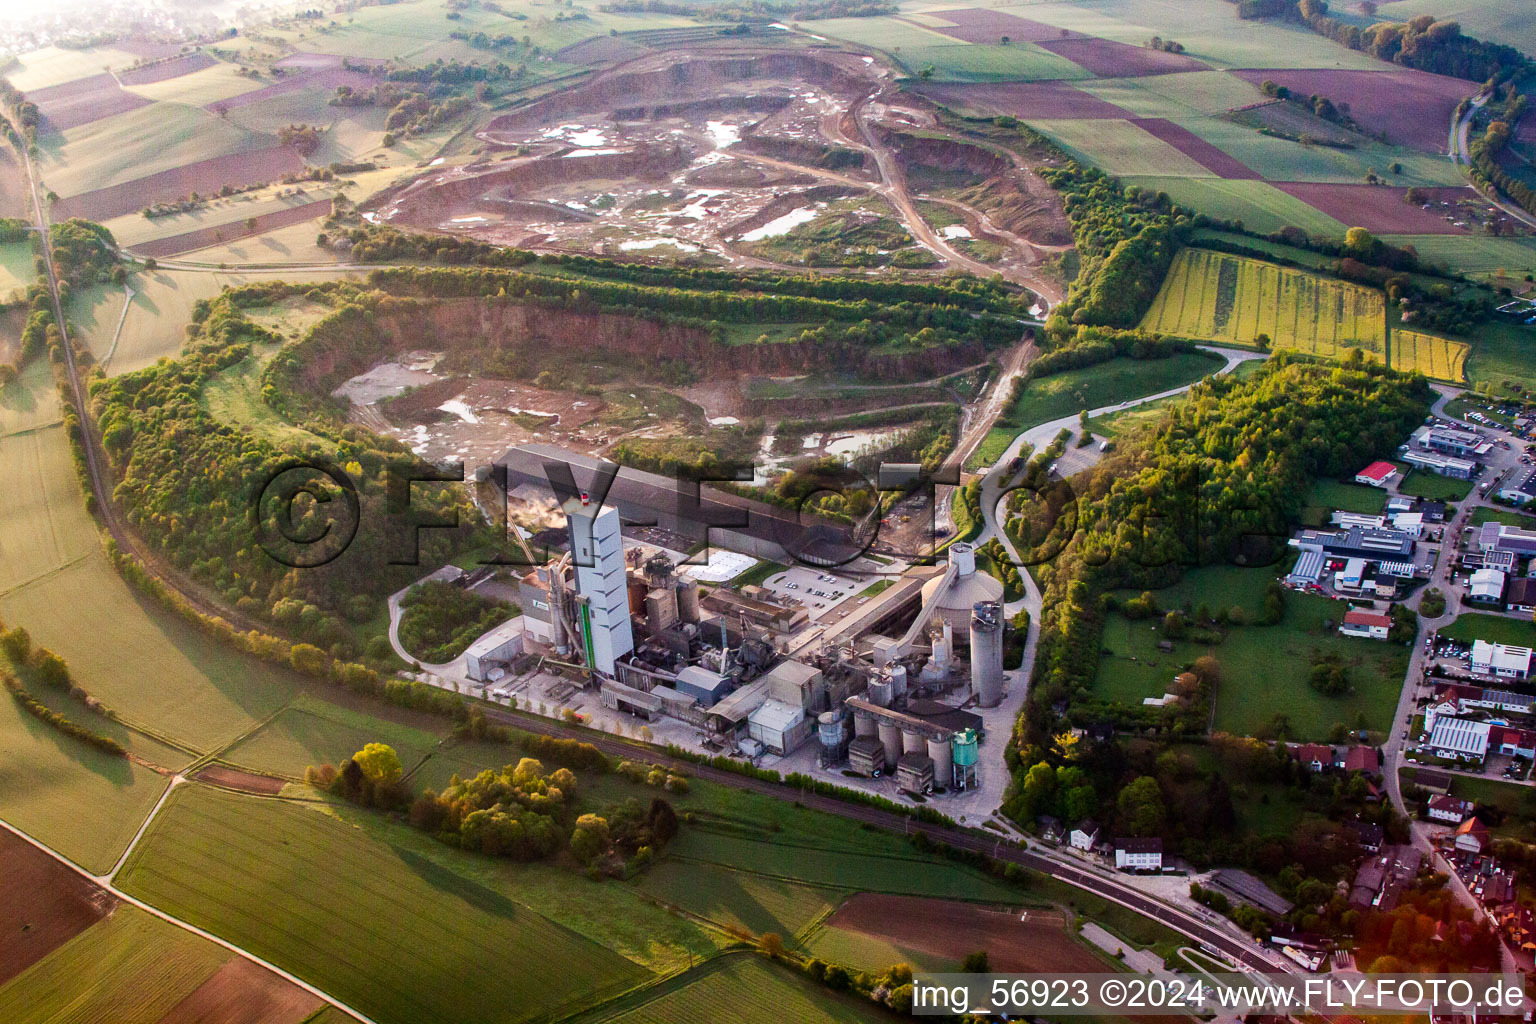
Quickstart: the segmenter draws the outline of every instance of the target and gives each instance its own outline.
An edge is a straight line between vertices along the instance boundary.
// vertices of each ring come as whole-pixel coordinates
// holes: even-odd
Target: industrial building
[[[984,719],[975,709],[998,708],[1007,694],[1003,584],[976,568],[975,551],[966,543],[953,544],[944,567],[914,568],[825,628],[810,621],[806,611],[762,587],[707,587],[679,572],[665,551],[646,557],[640,545],[624,546],[625,502],[637,494],[619,475],[604,502],[582,491],[562,503],[570,551],[513,578],[525,614],[472,644],[468,659],[472,679],[490,678],[498,665],[531,650],[571,688],[596,690],[602,708],[650,724],[672,719],[691,728],[702,749],[759,758],[787,758],[812,744],[813,762],[824,769],[892,780],[900,791],[916,795],[966,792],[978,786],[978,747],[985,739]]]
[[[613,676],[617,659],[630,653],[634,649],[626,588],[626,565],[621,535],[620,517],[616,509],[596,505],[584,494],[567,500],[564,507],[568,522],[576,577],[577,619],[588,665],[606,675]]]
[[[792,558],[813,564],[837,565],[860,552],[847,526],[816,520],[796,509],[785,509],[692,482],[612,464],[553,445],[529,444],[510,448],[496,463],[504,474],[508,494],[523,487],[562,503],[576,492],[589,494],[593,504],[615,509],[623,521],[634,525],[655,525],[696,543],[714,543],[761,558],[780,560]]]

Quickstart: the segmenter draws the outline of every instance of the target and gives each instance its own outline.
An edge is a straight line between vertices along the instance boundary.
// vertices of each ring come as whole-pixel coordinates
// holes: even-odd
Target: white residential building
[[[1069,837],[1070,844],[1072,848],[1090,853],[1098,841],[1100,826],[1091,819],[1084,819],[1073,827]]]
[[[1124,838],[1116,840],[1114,846],[1115,865],[1118,870],[1139,871],[1160,871],[1162,867],[1163,844],[1160,838]]]

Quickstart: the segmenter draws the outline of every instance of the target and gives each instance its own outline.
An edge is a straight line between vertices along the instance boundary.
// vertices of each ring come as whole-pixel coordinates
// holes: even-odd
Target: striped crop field
[[[1417,371],[1432,379],[1459,383],[1465,381],[1465,367],[1470,348],[1467,344],[1409,330],[1393,329],[1390,361],[1392,368],[1408,372]]]
[[[1369,359],[1386,360],[1385,304],[1382,292],[1257,260],[1186,247],[1178,255],[1141,326],[1154,332],[1205,341],[1250,345],[1260,333],[1268,336],[1274,349],[1287,349],[1327,358],[1342,358],[1351,347],[1363,350]]]

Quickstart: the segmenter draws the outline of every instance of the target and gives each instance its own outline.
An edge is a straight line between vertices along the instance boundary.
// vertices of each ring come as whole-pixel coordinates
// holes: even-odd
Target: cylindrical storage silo
[[[680,620],[685,623],[698,623],[701,618],[699,588],[697,580],[685,576],[680,578],[677,590],[678,615]]]
[[[869,701],[881,707],[890,707],[892,702],[893,690],[891,681],[887,678],[879,678],[870,681],[867,694]]]
[[[949,560],[955,567],[957,576],[968,576],[975,572],[975,557],[973,545],[963,542],[958,542],[949,547]]]
[[[925,750],[925,737],[919,732],[915,730],[902,730],[902,754],[922,754]]]
[[[982,708],[996,707],[1001,701],[1004,675],[1003,652],[1002,607],[997,601],[978,602],[974,607],[971,625],[971,662],[972,690]]]
[[[934,786],[950,787],[953,782],[953,774],[951,748],[951,742],[947,739],[928,739],[927,744],[927,754],[934,764]]]
[[[829,760],[836,761],[841,759],[846,748],[846,724],[843,711],[829,711],[821,714],[818,719],[818,732],[820,743]]]
[[[864,714],[856,714],[854,718],[854,734],[860,737],[873,736],[877,734],[877,723],[874,715]]]
[[[907,668],[900,664],[890,666],[889,677],[892,687],[892,694],[893,700],[900,700],[906,697],[907,691]]]
[[[953,760],[952,774],[954,787],[961,789],[969,789],[975,785],[978,759],[978,739],[974,730],[966,729],[956,734],[952,742]]]
[[[878,724],[878,732],[885,756],[885,761],[887,769],[893,768],[902,754],[902,740],[901,731],[896,723],[887,719],[881,719]]]

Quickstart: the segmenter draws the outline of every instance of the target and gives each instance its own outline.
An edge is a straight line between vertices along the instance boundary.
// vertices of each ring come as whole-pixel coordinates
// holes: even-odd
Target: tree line
[[[593,813],[580,809],[578,777],[569,766],[548,770],[540,760],[527,756],[498,770],[487,769],[466,780],[454,775],[441,793],[430,788],[414,797],[396,752],[389,745],[370,742],[340,767],[325,764],[306,769],[306,781],[365,807],[404,813],[410,824],[446,844],[485,855],[525,862],[564,859],[586,869],[591,876],[626,876],[650,863],[658,852],[677,835],[681,823],[672,805],[659,795],[643,806],[635,797]]]

